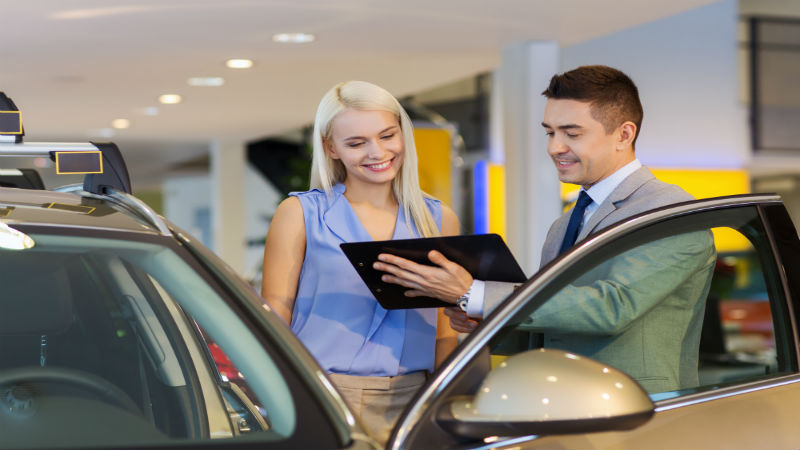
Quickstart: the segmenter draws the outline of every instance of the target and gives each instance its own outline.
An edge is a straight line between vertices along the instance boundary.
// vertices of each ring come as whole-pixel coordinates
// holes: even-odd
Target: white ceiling
[[[116,130],[114,138],[128,159],[135,187],[156,183],[169,165],[204,153],[210,140],[251,140],[281,133],[311,122],[318,99],[334,83],[348,79],[363,79],[382,85],[399,97],[492,69],[499,61],[500,48],[513,41],[545,39],[558,41],[563,47],[707,4],[713,0],[401,0],[0,0],[3,22],[0,28],[0,88],[21,108],[27,141],[66,141],[109,140],[98,135],[97,130],[110,127],[111,120],[124,117],[132,121],[130,129]],[[292,45],[273,43],[271,36],[280,32],[308,32],[318,36],[314,43]],[[156,105],[159,94],[179,93],[185,100],[179,105],[162,105],[158,116],[144,116],[141,109]],[[197,76],[222,76],[225,80],[223,87],[189,87],[185,80]],[[248,70],[227,69],[223,62],[231,57],[253,58],[255,66]]]

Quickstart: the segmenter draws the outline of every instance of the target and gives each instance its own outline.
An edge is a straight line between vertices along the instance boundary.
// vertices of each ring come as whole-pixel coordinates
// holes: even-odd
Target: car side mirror
[[[474,396],[463,396],[452,399],[437,412],[437,421],[445,430],[459,437],[480,439],[492,436],[515,436],[561,434],[633,429],[647,422],[654,414],[654,406],[647,394],[636,382],[623,372],[589,358],[554,349],[538,349],[517,354],[500,363],[498,367],[489,373]]]

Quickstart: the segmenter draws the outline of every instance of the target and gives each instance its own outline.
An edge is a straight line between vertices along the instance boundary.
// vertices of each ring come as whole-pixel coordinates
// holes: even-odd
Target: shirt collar
[[[592,198],[594,204],[598,205],[602,204],[611,193],[631,174],[643,166],[638,159],[635,159],[619,169],[607,177],[595,184],[586,191],[588,195]]]

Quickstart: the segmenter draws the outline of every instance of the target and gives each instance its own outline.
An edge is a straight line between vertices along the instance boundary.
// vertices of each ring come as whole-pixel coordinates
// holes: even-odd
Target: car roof
[[[102,229],[120,231],[161,234],[153,224],[136,214],[132,213],[125,207],[110,197],[93,195],[82,192],[62,192],[0,187],[0,221],[9,225],[17,224],[64,227]]]

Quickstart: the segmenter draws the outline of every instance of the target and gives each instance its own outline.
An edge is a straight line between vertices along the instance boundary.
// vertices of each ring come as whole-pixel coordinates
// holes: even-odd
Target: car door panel
[[[770,429],[770,422],[781,433],[792,404],[800,397],[800,386],[793,381],[797,374],[796,302],[800,265],[789,267],[788,262],[797,263],[800,244],[795,230],[777,196],[749,195],[690,202],[645,213],[591,236],[580,245],[543,268],[500,305],[463,343],[434,376],[406,412],[390,442],[391,448],[415,448],[425,442],[453,448],[634,448],[651,447],[666,448],[713,448],[717,441],[723,447],[763,447],[765,441],[782,448],[794,440],[795,432],[789,431],[771,441],[738,438],[728,441],[718,437],[734,428],[743,436],[757,429],[750,424],[763,424],[762,429]],[[589,433],[507,437],[485,436],[483,440],[454,436],[436,423],[436,412],[452,398],[480,394],[459,378],[459,371],[465,370],[483,349],[492,352],[493,370],[507,357],[534,350],[540,341],[528,334],[522,325],[549,301],[576,280],[593,276],[591,270],[657,240],[699,231],[724,228],[735,231],[746,243],[745,253],[754,253],[751,262],[764,280],[760,288],[773,322],[768,332],[775,348],[764,364],[751,358],[731,363],[726,376],[704,384],[697,381],[677,388],[651,387],[649,393],[656,404],[653,419],[633,430]],[[703,323],[702,316],[691,321],[695,334]],[[730,338],[733,323],[727,318],[725,334]],[[734,298],[726,298],[726,306],[737,305]],[[696,348],[688,353],[690,358],[698,358]],[[581,412],[580,399],[575,399],[576,412]],[[708,288],[698,295],[711,296]],[[654,281],[645,277],[644,286]],[[701,306],[711,304],[703,298]],[[719,310],[714,303],[712,312]],[[722,251],[720,258],[729,255]]]
[[[800,398],[800,378],[794,376],[782,381],[787,384],[775,385],[750,392],[731,393],[727,396],[675,407],[668,405],[657,405],[656,414],[648,423],[634,430],[623,432],[609,432],[570,436],[558,436],[542,437],[529,442],[521,448],[537,449],[568,448],[601,449],[671,449],[692,448],[715,449],[765,449],[796,448],[800,438],[800,429],[792,418],[796,416],[796,406]]]

